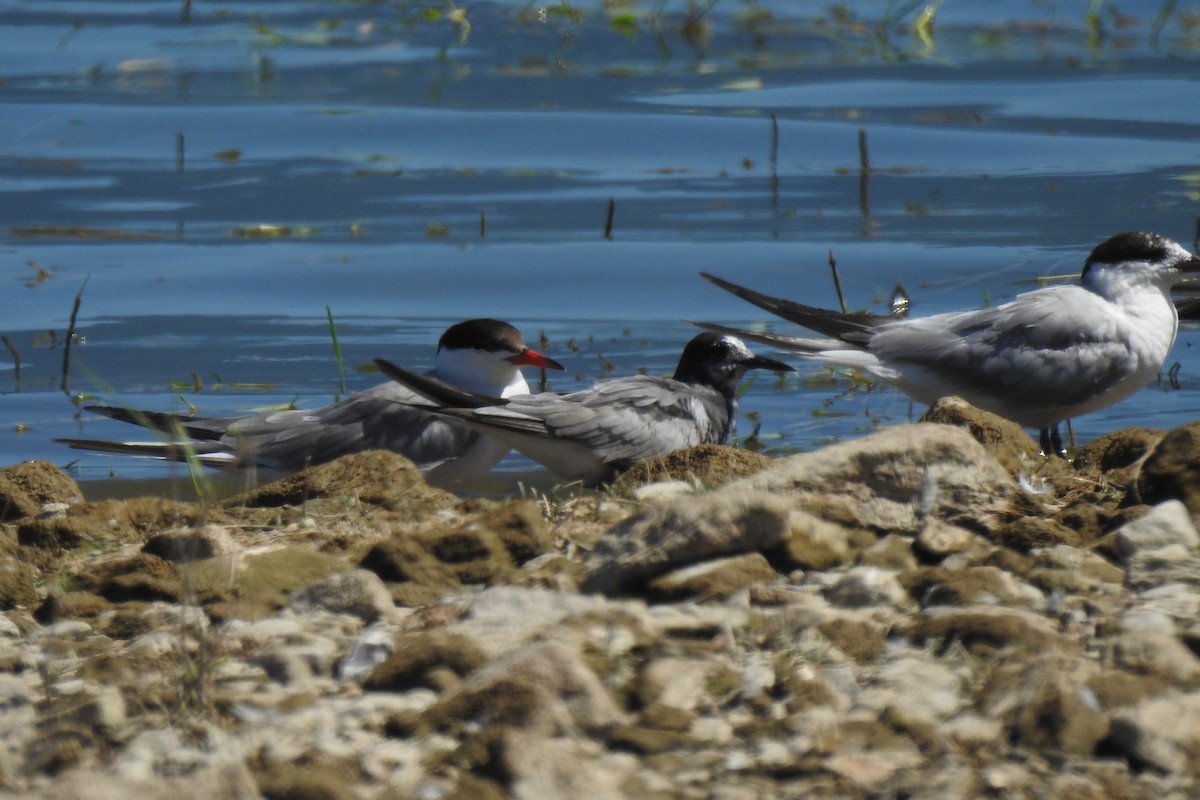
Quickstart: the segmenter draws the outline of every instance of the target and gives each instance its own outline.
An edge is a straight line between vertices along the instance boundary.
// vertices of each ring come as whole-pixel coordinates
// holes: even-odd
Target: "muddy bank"
[[[86,502],[69,478],[39,462],[0,469],[0,788],[16,797],[663,797],[1189,797],[1200,791],[1200,556],[1197,425],[1165,433],[1133,428],[1090,443],[1070,464],[1039,458],[1026,433],[967,408],[943,402],[923,421],[781,460],[718,447],[679,453],[623,477],[608,493],[551,492],[519,500],[461,499],[427,486],[412,465],[389,453],[364,453],[222,501],[200,503],[149,497]]]

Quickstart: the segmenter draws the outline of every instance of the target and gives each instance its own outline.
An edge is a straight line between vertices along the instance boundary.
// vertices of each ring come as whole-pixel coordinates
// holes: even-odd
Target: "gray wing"
[[[1119,320],[1112,317],[1101,298],[1081,287],[1062,285],[1024,294],[1017,301],[988,309],[892,322],[881,326],[871,340],[868,349],[881,362],[903,373],[906,364],[926,370],[967,398],[982,392],[1005,397],[1012,405],[1070,405],[1086,401],[1129,376],[1138,368]]]
[[[715,390],[687,385],[670,379],[646,376],[634,376],[600,381],[588,390],[564,395],[544,394],[510,397],[507,406],[479,409],[469,412],[474,420],[519,433],[550,439],[571,440],[585,445],[605,464],[617,464],[663,454],[683,447],[724,441],[729,431],[729,419],[724,400]]]
[[[88,407],[97,413],[154,430],[177,441],[171,442],[111,442],[89,439],[60,439],[73,448],[180,460],[195,455],[206,465],[227,467],[255,465],[272,470],[291,472],[364,450],[387,449],[405,456],[426,470],[475,450],[483,437],[461,423],[417,408],[410,404],[429,406],[427,399],[396,383],[388,382],[315,410],[288,410],[235,418],[204,418],[103,406]],[[474,454],[478,459],[498,460],[504,453],[490,446]],[[487,466],[480,461],[479,468],[486,471]]]
[[[293,470],[328,461],[349,453],[373,449],[387,449],[405,456],[423,468],[460,456],[478,440],[479,435],[457,422],[413,407],[407,403],[427,405],[428,401],[396,383],[388,382],[348,397],[340,402],[315,410],[289,410],[239,419],[229,424],[221,441],[260,465],[278,469]]]

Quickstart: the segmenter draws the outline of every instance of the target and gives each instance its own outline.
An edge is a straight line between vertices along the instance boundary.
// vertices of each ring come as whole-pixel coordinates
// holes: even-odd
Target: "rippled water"
[[[1081,3],[944,1],[929,29],[919,27],[917,5],[887,4],[893,16],[803,2],[715,2],[690,21],[686,3],[577,4],[472,3],[456,19],[442,3],[255,2],[205,3],[0,1],[0,248],[7,282],[0,327],[21,360],[0,349],[0,464],[38,456],[72,468],[80,478],[162,475],[162,467],[66,451],[54,436],[120,438],[128,426],[80,415],[72,399],[82,395],[135,406],[227,415],[281,402],[320,406],[339,391],[325,307],[333,313],[348,366],[383,356],[417,368],[428,365],[438,333],[451,321],[485,315],[510,319],[570,367],[551,388],[574,389],[612,372],[669,372],[695,318],[766,325],[766,315],[696,278],[700,269],[814,304],[836,303],[827,258],[832,251],[850,305],[879,308],[902,283],[918,314],[1005,300],[1042,277],[1075,274],[1090,247],[1118,230],[1149,228],[1191,243],[1200,203],[1200,15],[1181,4],[1115,3],[1089,21]],[[783,382],[760,376],[744,397],[743,436],[761,424],[762,445],[774,450],[804,449],[921,412],[893,390],[867,390],[814,366]],[[1181,388],[1154,385],[1126,403],[1073,422],[1081,441],[1129,423],[1170,427],[1195,416],[1199,369],[1191,330],[1176,343]],[[66,389],[62,347],[75,295],[83,289]],[[370,386],[379,377],[351,371],[349,389]],[[603,236],[610,197],[614,203],[613,236]]]

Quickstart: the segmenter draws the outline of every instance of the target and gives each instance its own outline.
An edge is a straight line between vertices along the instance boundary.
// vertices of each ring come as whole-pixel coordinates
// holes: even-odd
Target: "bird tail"
[[[187,462],[193,460],[207,467],[226,467],[235,466],[237,462],[235,455],[214,442],[175,441],[153,442],[119,442],[106,440],[74,438],[58,438],[53,441],[65,444],[73,449],[140,457],[173,462]]]
[[[863,348],[868,343],[875,328],[894,318],[865,312],[847,313],[815,307],[764,294],[716,277],[701,271],[701,276],[723,289],[777,316],[848,344]],[[836,349],[826,345],[821,349]]]
[[[219,440],[227,431],[229,420],[206,418],[104,405],[88,405],[83,409],[115,420],[134,424],[164,434],[173,436],[182,434],[200,440]]]

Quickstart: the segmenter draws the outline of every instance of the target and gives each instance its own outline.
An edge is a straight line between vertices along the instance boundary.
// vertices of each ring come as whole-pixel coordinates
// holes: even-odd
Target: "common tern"
[[[118,420],[139,424],[166,435],[165,441],[118,442],[90,439],[58,439],[73,448],[182,461],[193,457],[205,466],[233,468],[257,467],[285,474],[353,452],[383,448],[406,456],[424,470],[430,484],[451,488],[479,479],[511,449],[448,418],[413,407],[428,401],[391,380],[316,410],[289,410],[231,418],[206,418],[109,406],[85,406],[87,410]],[[431,376],[481,392],[506,397],[530,392],[519,366],[564,369],[558,362],[526,346],[522,333],[507,322],[490,319],[473,319],[453,325],[440,337]]]
[[[515,449],[567,479],[595,486],[638,460],[705,443],[724,443],[734,426],[738,407],[738,384],[749,369],[792,371],[789,365],[753,354],[736,336],[702,332],[685,346],[673,378],[640,375],[601,380],[588,389],[565,394],[512,395],[505,399],[479,395],[410,372],[378,358],[376,362],[383,373],[430,398],[442,413]]]
[[[1125,399],[1155,379],[1174,342],[1179,322],[1170,289],[1189,275],[1200,271],[1200,260],[1177,243],[1155,233],[1129,232],[1115,235],[1095,247],[1086,260],[1078,284],[1051,286],[1020,294],[1011,301],[995,307],[916,318],[832,312],[763,294],[704,273],[704,278],[763,309],[829,337],[818,339],[748,331],[702,322],[700,326],[795,351],[807,358],[853,367],[882,379],[921,403],[930,404],[944,396],[957,395],[976,406],[1040,431],[1042,452],[1063,453],[1059,422],[1100,409]]]

